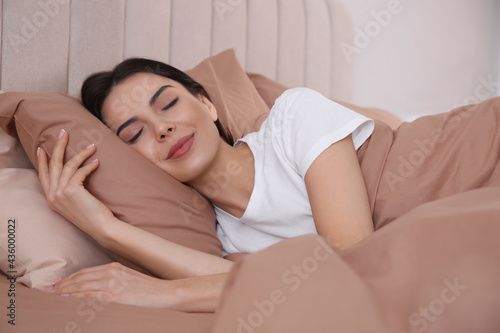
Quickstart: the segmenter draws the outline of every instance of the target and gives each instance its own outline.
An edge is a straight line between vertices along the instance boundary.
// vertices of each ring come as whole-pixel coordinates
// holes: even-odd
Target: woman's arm
[[[194,312],[213,312],[217,307],[224,284],[229,273],[227,273],[174,280],[162,280],[148,276],[117,263],[112,263],[107,265],[85,268],[56,282],[54,287],[47,288],[43,291],[71,297],[91,297],[102,303],[113,302],[146,307],[165,308],[179,311]]]
[[[230,261],[179,245],[137,228],[117,219],[108,208],[88,192],[83,185],[84,179],[94,170],[98,167],[98,162],[94,161],[81,168],[82,163],[94,153],[96,148],[92,145],[80,152],[63,165],[63,158],[68,139],[68,133],[62,131],[54,147],[52,157],[49,164],[46,153],[40,147],[38,154],[39,177],[51,208],[58,212],[105,247],[147,269],[161,278],[172,279],[215,274],[229,271],[232,266]]]
[[[367,192],[361,170],[354,147],[351,134],[349,136],[331,146],[321,153],[311,165],[306,173],[305,182],[315,223],[318,233],[326,238],[341,248],[344,249],[358,242],[374,232],[373,224]]]
[[[108,221],[105,233],[100,242],[106,249],[118,254],[147,269],[159,277],[166,279],[179,279],[183,278],[215,274],[227,272],[231,269],[232,265],[231,261],[189,248],[169,241],[150,233],[121,221],[113,217],[111,221]]]
[[[234,262],[236,262],[242,259],[248,255],[248,253],[230,253],[223,257],[227,260]]]

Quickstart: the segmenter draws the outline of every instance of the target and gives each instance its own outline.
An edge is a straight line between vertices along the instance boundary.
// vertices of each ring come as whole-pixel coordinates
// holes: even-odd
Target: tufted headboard
[[[349,101],[351,93],[351,69],[341,52],[339,44],[352,39],[352,26],[348,12],[340,0],[38,0],[3,0],[0,7],[1,15],[1,76],[0,89],[4,91],[18,90],[25,91],[56,90],[78,96],[81,83],[87,75],[96,71],[107,70],[125,58],[136,56],[143,56],[167,62],[181,69],[189,69],[205,58],[228,48],[235,48],[240,61],[247,71],[262,74],[289,86],[305,86],[313,88],[332,98]]]

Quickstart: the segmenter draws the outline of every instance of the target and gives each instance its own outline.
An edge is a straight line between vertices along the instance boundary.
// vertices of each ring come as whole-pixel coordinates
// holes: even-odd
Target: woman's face
[[[194,96],[179,83],[170,79],[150,73],[137,73],[115,86],[103,104],[102,114],[105,122],[124,142],[128,144],[149,160],[181,182],[188,182],[200,177],[214,159],[222,140],[214,123],[217,118],[216,110],[213,104],[206,98],[202,96]]]

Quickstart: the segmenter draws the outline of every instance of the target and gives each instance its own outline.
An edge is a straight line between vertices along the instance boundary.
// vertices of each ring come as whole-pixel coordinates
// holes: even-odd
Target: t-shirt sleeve
[[[288,160],[300,175],[304,177],[309,167],[320,154],[331,145],[352,134],[354,146],[356,150],[367,140],[374,130],[374,121],[327,98],[318,92],[307,88],[294,88],[286,91],[277,99],[271,111],[270,118],[270,124],[274,138],[273,142],[280,146],[275,148],[282,151]]]

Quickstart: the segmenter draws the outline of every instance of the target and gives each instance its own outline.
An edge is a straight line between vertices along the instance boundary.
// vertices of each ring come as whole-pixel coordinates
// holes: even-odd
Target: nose
[[[175,126],[173,123],[163,122],[158,122],[156,128],[156,136],[158,141],[163,141],[170,135],[175,131]]]

